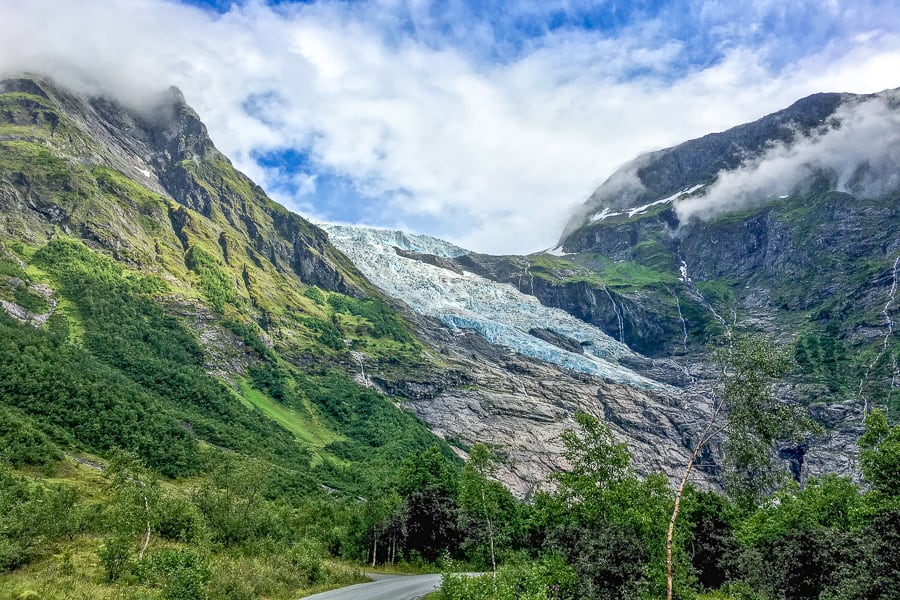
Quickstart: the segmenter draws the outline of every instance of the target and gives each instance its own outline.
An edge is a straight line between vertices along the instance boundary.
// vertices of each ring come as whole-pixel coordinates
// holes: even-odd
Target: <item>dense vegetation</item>
[[[36,250],[20,244],[0,248],[3,290],[49,290],[55,307],[43,325],[26,324],[0,312],[0,565],[0,595],[37,593],[40,597],[108,597],[221,598],[296,597],[299,591],[358,580],[359,571],[327,557],[367,561],[369,549],[368,497],[376,497],[372,482],[394,482],[397,464],[412,456],[432,456],[454,472],[460,461],[416,419],[377,392],[353,383],[344,372],[322,363],[301,368],[283,359],[253,322],[222,319],[222,331],[230,331],[249,356],[249,369],[236,390],[207,373],[206,354],[193,331],[163,309],[171,291],[159,277],[131,270],[71,239],[57,238]],[[352,299],[310,288],[318,303],[334,306],[334,324],[322,320],[343,351],[348,325],[351,341],[384,338],[412,349],[416,345],[402,323],[382,301]],[[408,545],[395,539],[393,560],[414,561],[437,555]],[[208,255],[188,252],[188,261],[197,270],[217,268]],[[50,300],[38,294],[43,303],[34,310],[49,310]],[[106,464],[103,477],[94,471]]]
[[[876,410],[867,419],[867,432],[860,441],[863,473],[871,488],[864,490],[848,479],[831,475],[807,481],[802,488],[792,482],[754,506],[740,505],[721,494],[689,488],[683,502],[683,527],[676,541],[676,598],[791,599],[897,599],[900,582],[900,427],[889,428],[884,415]],[[581,432],[565,440],[575,469],[559,476],[557,492],[542,494],[516,511],[498,511],[498,531],[509,532],[500,551],[505,562],[496,573],[474,578],[447,574],[438,597],[450,600],[582,598],[664,598],[663,540],[672,494],[662,477],[639,478],[629,471],[627,450],[613,442],[605,426],[583,415]]]

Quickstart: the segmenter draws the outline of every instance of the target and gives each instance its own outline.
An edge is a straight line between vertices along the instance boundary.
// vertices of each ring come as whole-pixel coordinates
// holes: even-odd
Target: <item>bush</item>
[[[163,538],[175,541],[188,542],[193,542],[198,540],[204,532],[203,519],[195,505],[184,499],[169,495],[163,495],[159,500],[155,508],[152,522],[153,528]]]
[[[163,588],[163,597],[167,600],[201,600],[207,598],[205,587],[211,576],[211,571],[206,561],[194,552],[186,548],[172,549],[167,548],[150,554],[137,565],[136,571],[141,582]]]
[[[444,600],[546,600],[568,598],[574,598],[578,586],[575,574],[560,556],[554,554],[546,556],[538,562],[514,565],[506,565],[498,569],[496,580],[492,574],[474,577],[463,574],[445,574],[438,596]]]
[[[107,580],[111,582],[117,581],[129,571],[131,563],[131,548],[132,544],[130,539],[119,536],[107,538],[104,543],[98,551],[101,566],[103,567]]]
[[[288,555],[292,565],[297,568],[305,579],[307,584],[313,585],[322,581],[325,573],[323,560],[324,550],[317,541],[310,539],[304,539],[292,547]]]
[[[44,433],[33,425],[33,420],[14,409],[0,405],[0,455],[14,467],[20,467],[24,465],[48,465],[57,460],[61,459],[63,455]]]
[[[49,543],[62,537],[71,536],[77,529],[77,494],[69,488],[61,486],[48,486],[31,483],[11,472],[5,463],[0,462],[0,572],[20,567],[49,550]]]

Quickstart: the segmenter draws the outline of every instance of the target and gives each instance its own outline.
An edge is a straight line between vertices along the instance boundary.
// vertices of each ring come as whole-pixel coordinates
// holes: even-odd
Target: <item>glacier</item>
[[[562,310],[544,306],[533,296],[524,294],[511,285],[498,283],[469,272],[460,273],[396,254],[395,247],[410,252],[452,258],[468,254],[467,250],[433,237],[368,227],[319,223],[328,232],[331,243],[345,254],[369,280],[390,296],[402,301],[420,314],[436,318],[451,330],[473,330],[490,342],[526,356],[554,364],[560,367],[647,389],[670,389],[665,385],[639,374],[617,363],[621,357],[638,355],[599,329],[574,317]],[[584,354],[567,351],[527,333],[534,328],[549,329],[582,343]]]

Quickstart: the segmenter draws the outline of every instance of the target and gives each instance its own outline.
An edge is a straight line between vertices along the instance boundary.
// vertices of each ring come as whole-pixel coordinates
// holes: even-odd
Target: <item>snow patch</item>
[[[651,208],[658,205],[670,203],[683,196],[691,194],[704,187],[704,184],[699,184],[682,190],[668,197],[641,206],[630,208],[623,212],[611,212],[609,208],[604,208],[603,210],[591,217],[590,222],[596,222],[610,217],[619,216],[625,214],[630,218],[638,214],[643,214]]]
[[[138,169],[138,171],[146,177],[149,178],[151,178],[151,173],[149,170],[145,169]]]

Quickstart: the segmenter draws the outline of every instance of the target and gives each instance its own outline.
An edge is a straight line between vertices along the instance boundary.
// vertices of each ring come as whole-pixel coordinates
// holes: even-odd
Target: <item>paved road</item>
[[[374,574],[369,574],[375,581],[350,586],[306,597],[304,600],[417,600],[439,587],[441,583],[441,574],[433,574],[414,576],[401,576]]]

